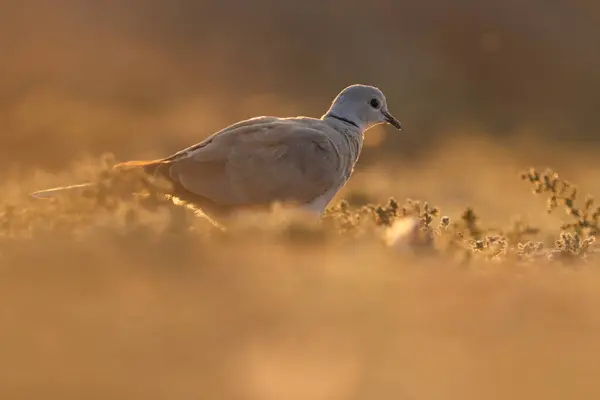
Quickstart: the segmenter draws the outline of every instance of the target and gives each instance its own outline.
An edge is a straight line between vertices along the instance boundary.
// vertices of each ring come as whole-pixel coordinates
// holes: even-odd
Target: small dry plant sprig
[[[447,216],[441,218],[440,223],[436,231],[437,247],[443,249],[445,253],[451,253],[462,258],[462,263],[466,264],[475,257],[482,257],[486,259],[496,258],[505,253],[508,243],[504,236],[493,234],[491,230],[482,227],[479,219],[472,207],[467,207],[456,221],[453,221]]]
[[[555,243],[555,248],[548,253],[549,260],[562,262],[567,264],[571,264],[577,261],[586,261],[596,252],[591,247],[595,240],[595,236],[588,236],[584,238],[579,233],[561,232],[560,237]]]
[[[565,224],[560,228],[566,231],[571,231],[584,236],[596,235],[600,229],[599,223],[600,213],[600,206],[596,206],[593,197],[586,196],[582,205],[578,205],[578,189],[569,182],[560,178],[558,174],[549,169],[541,173],[532,168],[527,172],[522,174],[522,179],[531,182],[534,186],[533,192],[536,194],[548,194],[548,213],[554,212],[561,205],[567,214],[575,220]]]
[[[366,229],[366,225],[372,222],[371,213],[372,206],[364,206],[354,210],[347,201],[343,200],[337,204],[327,209],[321,218],[326,228],[331,229],[341,234],[356,235],[358,231],[362,231]]]
[[[572,217],[572,221],[565,223],[561,226],[561,233],[559,239],[555,241],[555,248],[550,250],[548,256],[553,261],[570,262],[587,260],[591,256],[597,252],[591,247],[599,230],[600,207],[595,205],[594,198],[587,194],[581,206],[579,201],[577,188],[569,182],[563,179],[555,172],[549,169],[541,173],[533,168],[526,172],[520,176],[534,185],[533,193],[538,194],[548,194],[547,211],[550,213],[562,206],[568,216]]]

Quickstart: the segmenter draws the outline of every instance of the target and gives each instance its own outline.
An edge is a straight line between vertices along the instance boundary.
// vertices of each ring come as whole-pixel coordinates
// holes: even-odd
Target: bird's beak
[[[399,130],[402,130],[400,122],[387,111],[382,111],[382,113],[384,116],[386,122],[387,122]]]

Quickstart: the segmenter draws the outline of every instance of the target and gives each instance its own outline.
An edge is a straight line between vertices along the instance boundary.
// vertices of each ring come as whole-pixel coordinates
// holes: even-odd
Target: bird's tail
[[[42,190],[31,193],[30,194],[32,197],[42,199],[46,198],[50,198],[58,196],[62,194],[71,194],[80,193],[87,189],[88,189],[98,184],[95,183],[85,183],[81,184],[57,187],[49,189]]]
[[[41,199],[54,197],[66,194],[81,194],[87,189],[92,188],[98,185],[98,183],[85,183],[79,184],[58,187],[37,191],[30,194],[32,197]],[[117,164],[113,166],[113,171],[118,172],[125,172],[135,170],[141,170],[153,176],[163,163],[164,160],[155,160],[153,161],[130,161]]]
[[[50,189],[40,190],[36,192],[30,193],[31,196],[40,199],[46,199],[66,194],[81,194],[86,190],[98,185],[98,183],[89,182],[91,183],[83,183],[76,185],[61,186]],[[154,175],[157,170],[162,166],[164,160],[154,160],[152,161],[129,161],[117,164],[113,166],[113,171],[118,172],[125,172],[140,169],[149,174]]]

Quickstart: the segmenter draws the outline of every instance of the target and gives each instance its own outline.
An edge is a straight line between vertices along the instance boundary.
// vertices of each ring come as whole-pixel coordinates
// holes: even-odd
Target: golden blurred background
[[[598,141],[597,107],[600,102],[600,53],[598,49],[600,5],[592,0],[538,2],[515,0],[499,1],[459,0],[448,4],[435,0],[417,2],[377,0],[366,2],[333,0],[275,1],[140,1],[58,0],[53,2],[4,0],[0,17],[0,126],[2,130],[2,165],[14,164],[57,169],[85,154],[115,153],[119,159],[170,153],[240,119],[263,114],[321,116],[340,89],[357,81],[380,86],[388,97],[390,106],[406,128],[402,134],[385,135],[384,146],[365,154],[367,159],[382,151],[394,157],[417,157],[449,136],[463,134],[489,137],[499,141],[525,134],[565,147],[587,146]]]
[[[528,186],[518,180],[518,173],[531,165],[552,167],[587,192],[600,195],[597,154],[600,143],[600,23],[600,2],[592,0],[457,0],[449,3],[437,0],[297,0],[215,1],[193,0],[1,0],[0,5],[0,187],[2,195],[0,259],[0,399],[410,399],[599,399],[600,277],[593,266],[575,269],[479,264],[460,269],[435,260],[417,260],[390,253],[367,241],[363,246],[326,244],[304,247],[287,243],[205,240],[202,233],[164,233],[164,214],[142,214],[140,230],[125,228],[123,215],[100,214],[92,227],[70,230],[72,225],[27,199],[28,191],[89,179],[97,170],[97,159],[110,152],[118,161],[166,156],[239,119],[262,115],[322,115],[341,88],[353,83],[377,84],[386,94],[391,112],[404,124],[400,134],[385,126],[370,131],[355,176],[339,196],[360,203],[413,198],[431,202],[452,218],[471,205],[488,225],[501,226],[520,216],[542,229],[544,235],[555,236],[564,215],[546,215],[544,199],[532,197]]]

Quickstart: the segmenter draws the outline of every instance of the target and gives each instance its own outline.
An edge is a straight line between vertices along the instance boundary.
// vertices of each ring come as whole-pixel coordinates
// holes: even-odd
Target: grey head
[[[364,131],[378,124],[384,123],[388,123],[401,131],[401,123],[389,113],[386,99],[382,91],[374,86],[356,84],[347,87],[338,94],[332,103],[330,108],[323,118],[332,118],[337,119]]]

